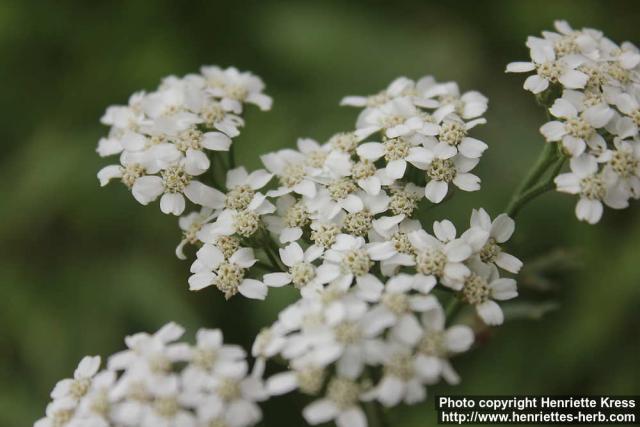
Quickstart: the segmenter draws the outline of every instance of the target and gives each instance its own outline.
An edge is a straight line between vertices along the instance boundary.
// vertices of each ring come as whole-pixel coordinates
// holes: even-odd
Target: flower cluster
[[[100,371],[100,356],[83,358],[71,379],[65,379],[57,383],[51,394],[53,400],[47,407],[46,416],[35,423],[35,427],[208,427],[212,426],[245,427],[257,424],[263,418],[258,403],[268,397],[259,369],[249,370],[244,350],[237,346],[223,344],[220,330],[198,330],[196,345],[176,342],[183,333],[183,328],[170,322],[154,334],[139,333],[126,338],[127,350],[115,354],[109,358],[107,369]]]
[[[190,74],[182,78],[171,76],[164,79],[157,90],[149,93],[139,92],[131,96],[127,106],[110,106],[102,118],[102,123],[110,127],[109,135],[99,141],[97,151],[100,156],[120,155],[119,164],[109,165],[99,171],[98,178],[103,186],[113,179],[118,179],[129,188],[137,201],[145,205],[160,197],[161,212],[181,215],[185,208],[185,198],[198,205],[210,208],[220,208],[222,203],[220,192],[206,184],[208,177],[204,174],[211,169],[211,155],[222,160],[219,153],[229,151],[234,137],[238,136],[244,121],[241,116],[245,102],[254,104],[264,111],[271,108],[271,98],[262,93],[264,85],[259,78],[247,72],[240,73],[236,68],[223,69],[213,66],[201,67],[201,74]]]
[[[573,30],[565,21],[556,21],[555,32],[545,31],[541,37],[528,37],[527,44],[530,50],[531,62],[513,62],[506,67],[508,72],[536,72],[525,80],[524,87],[536,95],[541,103],[546,106],[553,119],[539,129],[548,143],[558,143],[561,155],[569,157],[571,172],[559,175],[555,180],[558,191],[578,195],[579,199],[576,209],[577,217],[592,224],[599,221],[603,212],[603,204],[615,209],[627,208],[630,199],[640,198],[640,70],[640,50],[628,41],[618,45],[594,29]]]
[[[479,178],[469,172],[478,162],[487,144],[468,135],[470,129],[486,121],[481,116],[487,109],[487,99],[477,92],[460,93],[456,83],[438,83],[429,75],[415,82],[406,78],[399,78],[380,94],[367,97],[348,97],[343,100],[344,105],[364,106],[353,131],[337,133],[322,144],[308,138],[298,140],[297,150],[285,149],[261,156],[265,169],[250,173],[241,167],[228,171],[225,187],[217,196],[218,207],[204,206],[202,210],[182,217],[180,223],[185,235],[176,252],[183,259],[185,244],[194,244],[200,248],[191,270],[190,289],[197,290],[214,285],[228,297],[238,293],[251,298],[265,298],[268,286],[282,286],[289,283],[301,288],[309,282],[320,285],[336,280],[333,269],[326,265],[317,272],[312,260],[342,256],[337,250],[328,251],[343,233],[342,241],[353,240],[347,244],[361,246],[360,251],[368,251],[372,261],[382,261],[385,274],[390,275],[404,264],[413,262],[407,254],[394,248],[392,237],[406,240],[406,227],[412,227],[411,219],[424,197],[432,203],[441,203],[453,185],[467,191],[479,190]],[[256,272],[261,263],[250,247],[260,247],[271,256],[271,268],[289,271],[265,275],[261,281]],[[299,241],[306,249],[289,247],[282,261],[277,260],[277,246]],[[263,190],[275,176],[277,183],[269,190]],[[371,244],[364,248],[365,237]]]
[[[486,212],[481,209],[473,212],[469,228],[459,238],[453,224],[447,220],[433,223],[433,235],[422,229],[418,223],[402,222],[398,229],[403,228],[405,239],[396,238],[384,243],[368,242],[362,237],[339,233],[333,245],[320,256],[322,249],[313,245],[305,250],[295,241],[281,250],[282,262],[291,268],[288,273],[272,273],[265,279],[279,283],[292,283],[303,287],[302,298],[281,312],[277,321],[258,336],[252,349],[254,358],[265,359],[282,356],[291,370],[274,375],[267,380],[267,388],[273,396],[296,390],[318,398],[304,410],[305,419],[312,425],[335,419],[338,426],[367,426],[361,402],[376,400],[387,407],[420,402],[426,397],[425,386],[437,383],[442,378],[453,385],[460,380],[448,361],[449,357],[469,349],[474,339],[473,331],[466,325],[450,325],[440,300],[473,306],[479,317],[487,326],[503,323],[503,313],[496,301],[517,297],[516,281],[510,278],[499,278],[498,267],[514,273],[520,269],[521,261],[503,250],[501,245],[510,238],[514,230],[514,222],[504,214],[492,221]],[[401,263],[390,261],[395,256]]]
[[[473,210],[469,226],[460,234],[450,220],[435,221],[429,231],[421,223],[429,207],[446,201],[455,187],[466,192],[480,189],[480,179],[471,173],[488,145],[470,135],[474,127],[483,123],[488,100],[476,91],[461,93],[456,82],[440,83],[428,75],[416,81],[400,77],[375,96],[346,96],[341,104],[362,108],[353,130],[335,134],[323,143],[308,138],[298,139],[296,149],[284,149],[261,156],[264,168],[249,173],[244,167],[227,167],[225,184],[200,185],[197,194],[207,200],[190,198],[186,187],[195,183],[190,177],[183,193],[200,208],[179,218],[183,237],[175,252],[185,260],[187,248],[196,251],[188,282],[191,291],[215,286],[227,299],[239,293],[248,298],[265,299],[269,287],[292,286],[300,291],[301,299],[282,311],[275,323],[257,336],[252,351],[260,375],[268,361],[286,359],[288,370],[269,377],[265,393],[245,397],[248,402],[297,390],[316,398],[302,413],[310,425],[335,420],[339,427],[367,426],[361,402],[377,402],[388,407],[419,402],[426,397],[425,387],[441,380],[456,384],[459,379],[448,358],[469,349],[475,338],[471,326],[456,323],[455,308],[469,307],[478,325],[495,326],[505,321],[499,302],[517,297],[516,281],[508,275],[517,274],[523,263],[503,248],[515,230],[515,222],[504,213],[492,219],[484,209]],[[152,127],[162,126],[163,141],[136,151],[125,147],[121,159],[152,159],[161,177],[143,171],[131,184],[134,197],[151,179],[165,180],[165,159],[186,167],[191,178],[193,147],[181,152],[180,162],[166,152],[180,152],[170,130],[188,123],[189,129],[227,141],[224,150],[238,131],[203,119],[189,97],[199,95],[239,125],[240,101],[263,100],[256,78],[246,73],[244,84],[219,80],[233,72],[216,69],[216,80],[206,76],[212,71],[205,67],[203,76],[167,79],[158,93],[179,88],[181,106],[155,116]],[[218,394],[222,382],[208,378],[213,368],[197,371],[194,353],[175,346],[168,341],[152,345],[154,351],[166,352],[162,363],[187,362],[187,366],[172,390],[188,390],[172,401],[177,413],[201,421],[199,402],[191,392],[191,385]],[[137,138],[150,139],[149,112],[143,112],[141,122],[127,129],[114,125],[113,139],[121,142],[135,134]],[[128,370],[147,351],[135,349],[112,359],[111,368]],[[181,191],[163,195],[162,210],[179,213],[173,201]],[[259,418],[259,411],[246,409],[251,418],[223,425],[247,425]],[[144,103],[136,99],[121,111],[132,114]],[[238,372],[235,385],[247,375],[246,362]],[[116,111],[107,112],[108,122],[115,122]],[[203,173],[211,165],[199,160]],[[233,361],[245,356],[237,349]],[[107,167],[120,172],[127,168],[123,166]],[[238,87],[244,87],[243,97],[237,97]],[[140,408],[136,414],[153,412]]]

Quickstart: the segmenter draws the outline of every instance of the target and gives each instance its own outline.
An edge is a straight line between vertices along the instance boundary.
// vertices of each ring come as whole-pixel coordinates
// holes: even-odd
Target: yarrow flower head
[[[472,173],[489,145],[474,135],[483,123],[489,100],[477,91],[461,92],[456,82],[438,82],[429,75],[415,81],[402,76],[376,95],[344,97],[342,104],[362,108],[353,128],[338,132],[323,140],[300,138],[294,147],[261,155],[264,168],[251,171],[235,166],[233,155],[226,156],[244,123],[241,115],[247,102],[266,110],[272,105],[259,78],[251,74],[212,66],[202,68],[200,74],[166,78],[156,92],[135,94],[127,107],[110,107],[103,121],[112,127],[108,137],[99,143],[100,155],[120,154],[120,164],[105,167],[99,174],[102,184],[119,177],[144,205],[160,197],[161,210],[178,215],[182,238],[175,252],[181,259],[195,251],[188,281],[191,291],[215,287],[228,299],[236,295],[264,300],[269,289],[290,286],[299,290],[300,298],[279,313],[277,321],[257,335],[250,353],[256,360],[251,373],[243,349],[223,344],[221,331],[200,330],[195,346],[176,342],[184,331],[172,323],[155,334],[139,334],[126,338],[129,349],[110,358],[106,383],[108,403],[104,419],[117,425],[239,427],[254,425],[262,417],[256,402],[296,390],[310,397],[302,416],[313,425],[333,420],[340,427],[367,427],[363,404],[377,402],[387,407],[422,402],[427,396],[426,388],[443,380],[454,385],[460,380],[449,359],[468,350],[474,341],[473,327],[501,324],[505,317],[498,302],[517,296],[516,280],[499,276],[498,268],[515,275],[523,264],[508,252],[507,243],[515,229],[515,221],[504,213],[492,219],[484,209],[474,210],[469,228],[460,231],[446,218],[433,222],[429,232],[423,226],[432,206],[447,202],[454,190],[479,191],[481,179]],[[70,382],[60,388],[60,399],[48,412],[71,418],[78,416]],[[464,324],[442,308],[444,303],[478,313]],[[97,380],[96,369],[82,369],[81,384]],[[637,153],[627,143],[618,142],[619,158]],[[267,369],[267,364],[277,358],[286,361],[286,369]],[[596,133],[606,127],[602,120],[589,122]],[[576,108],[575,117],[591,117],[586,108]],[[197,206],[183,216],[187,199]],[[266,370],[270,375],[264,387],[260,378]],[[626,174],[626,187],[638,187]],[[585,130],[584,144],[595,145]],[[623,174],[620,165],[612,173]]]
[[[147,427],[167,426],[196,427],[207,425],[221,425],[233,427],[247,427],[257,424],[262,418],[262,412],[257,403],[269,397],[259,371],[249,372],[245,352],[237,346],[223,345],[221,331],[202,329],[197,332],[197,345],[176,342],[185,331],[177,325],[170,322],[153,335],[142,333],[127,337],[126,342],[129,349],[111,356],[106,369],[100,370],[100,357],[86,357],[82,359],[72,379],[63,380],[57,384],[51,395],[53,401],[48,405],[46,416],[35,423],[34,427],[142,426]]]
[[[628,41],[618,45],[597,30],[587,28],[579,30],[573,29],[566,21],[555,21],[555,31],[544,31],[541,37],[530,37],[527,42],[533,62],[515,62],[507,65],[507,72],[537,72],[526,79],[524,88],[534,93],[555,119],[543,125],[539,130],[549,144],[559,144],[559,155],[569,157],[571,173],[561,174],[555,181],[559,192],[581,195],[575,212],[579,219],[592,224],[599,222],[603,214],[602,203],[614,209],[627,208],[630,199],[638,199],[638,151],[640,111],[637,94],[640,88],[640,50]]]
[[[161,196],[160,205],[162,212],[179,215],[185,210],[185,198],[197,205],[216,209],[221,207],[218,195],[210,185],[205,174],[212,167],[208,153],[229,151],[234,137],[239,136],[239,128],[245,124],[241,116],[243,103],[252,103],[267,111],[271,105],[271,99],[262,93],[264,85],[259,78],[249,73],[241,73],[233,67],[225,70],[215,67],[203,67],[200,74],[191,74],[181,78],[171,76],[164,79],[156,91],[136,93],[131,97],[127,106],[109,106],[101,121],[110,127],[109,136],[100,140],[97,150],[101,156],[120,155],[120,164],[106,166],[97,174],[102,186],[114,179],[119,179],[131,190],[133,195],[141,204],[146,205]]]

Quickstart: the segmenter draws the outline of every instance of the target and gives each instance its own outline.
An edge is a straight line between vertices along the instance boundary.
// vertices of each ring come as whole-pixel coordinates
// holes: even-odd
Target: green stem
[[[234,146],[232,143],[231,146],[229,148],[228,155],[229,169],[234,169],[236,164],[235,161],[235,155]]]
[[[463,307],[462,301],[455,295],[453,295],[449,303],[446,308],[445,312],[447,324],[450,323]]]
[[[539,196],[553,189],[554,187],[554,180],[564,163],[565,157],[556,158],[556,160],[551,165],[550,171],[545,179],[532,185],[525,187],[524,191],[512,199],[507,209],[507,213],[510,217],[514,218],[527,203]],[[548,172],[546,167],[543,172]]]
[[[538,158],[533,166],[522,181],[518,186],[509,203],[508,212],[519,196],[523,193],[534,183],[537,182],[547,169],[549,165],[553,162],[556,156],[557,150],[554,143],[546,143]]]
[[[275,271],[281,271],[285,272],[287,269],[280,260],[278,253],[272,240],[267,231],[263,229],[262,232],[262,236],[263,250],[267,256]]]
[[[367,417],[368,423],[368,427],[390,427],[390,423],[388,421],[385,413],[382,408],[380,404],[374,401],[364,403],[364,409]]]

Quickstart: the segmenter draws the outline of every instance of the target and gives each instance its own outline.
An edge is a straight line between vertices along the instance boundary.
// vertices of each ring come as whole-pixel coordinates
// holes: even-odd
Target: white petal
[[[549,82],[545,79],[536,74],[530,76],[525,80],[524,87],[525,89],[530,91],[535,94],[542,92],[548,88]]]
[[[511,299],[517,297],[518,294],[515,280],[507,278],[503,278],[493,281],[490,285],[492,298],[499,300],[506,300]]]
[[[480,189],[480,178],[475,175],[468,173],[458,173],[453,181],[456,186],[461,189],[465,191],[470,191],[468,192],[476,191]]]
[[[98,172],[97,176],[101,186],[107,185],[111,179],[114,179],[122,177],[122,171],[121,166],[117,165],[109,165],[104,167]]]
[[[78,379],[83,378],[89,378],[94,376],[97,372],[100,366],[101,360],[100,356],[85,356],[80,362],[74,373],[74,378]]]
[[[495,260],[496,265],[505,270],[514,274],[516,274],[519,272],[523,265],[522,261],[510,254],[504,253],[506,252],[501,252]]]
[[[378,399],[385,407],[392,407],[397,405],[403,398],[406,384],[397,377],[389,375],[386,375],[377,387],[378,391]]]
[[[568,88],[573,89],[584,88],[589,78],[586,74],[579,71],[570,69],[563,74],[558,79],[562,85]]]
[[[216,275],[211,272],[201,272],[190,276],[188,280],[189,285],[189,289],[195,291],[200,290],[213,284],[214,280],[216,279]]]
[[[263,275],[263,281],[267,286],[272,287],[280,287],[285,285],[291,283],[291,276],[287,273],[277,272],[279,273],[271,273]]]
[[[466,351],[470,348],[474,340],[474,332],[467,326],[461,325],[457,325],[449,328],[445,333],[445,345],[450,351],[458,353]]]
[[[554,116],[560,118],[569,118],[576,117],[578,112],[575,106],[565,98],[559,98],[554,101],[552,106],[548,111]]]
[[[566,133],[565,127],[563,123],[559,121],[552,121],[544,124],[540,129],[541,134],[544,136],[547,141],[557,141],[561,140]]]
[[[446,195],[448,191],[448,186],[446,182],[433,180],[426,184],[425,191],[425,197],[433,203],[439,203],[443,200]]]
[[[362,158],[372,160],[376,160],[382,157],[384,154],[385,149],[383,144],[374,142],[364,143],[357,147],[357,154]]]
[[[458,149],[461,154],[469,158],[479,158],[486,149],[488,148],[487,144],[481,141],[474,138],[466,137],[462,140],[462,142],[458,145]]]
[[[366,417],[364,413],[360,408],[356,406],[340,413],[336,420],[336,427],[367,427],[367,421]]]
[[[215,209],[220,208],[224,205],[225,196],[221,192],[198,181],[192,181],[184,188],[184,194],[188,199],[197,204]]]
[[[238,291],[244,296],[248,298],[255,299],[264,300],[268,292],[267,286],[263,283],[257,280],[251,279],[244,279],[238,288]]]
[[[204,152],[198,150],[188,149],[185,158],[185,172],[190,175],[196,176],[201,174],[205,172],[209,169],[210,165],[210,161]]]
[[[162,212],[166,214],[181,215],[185,208],[185,200],[181,193],[165,193],[161,198],[160,203],[160,207]]]
[[[406,161],[402,159],[397,159],[399,160],[394,160],[387,163],[386,169],[385,169],[388,176],[393,179],[398,179],[402,178],[405,172],[406,168]]]
[[[296,264],[302,262],[304,259],[304,253],[302,249],[298,243],[295,242],[288,245],[284,248],[279,249],[280,256],[283,262],[286,266],[291,267]]]
[[[279,395],[287,393],[297,388],[298,386],[297,376],[295,372],[282,372],[274,375],[267,380],[266,385],[267,389],[271,395]]]
[[[163,193],[164,189],[161,177],[155,176],[144,176],[137,179],[132,188],[132,193],[135,199],[141,204],[145,205],[154,200]]]
[[[395,338],[404,343],[411,346],[415,345],[422,335],[422,329],[417,319],[413,315],[409,314],[401,317],[396,325],[392,328],[392,333]]]
[[[273,175],[264,170],[258,170],[251,173],[248,178],[248,184],[254,191],[263,187],[272,179]]]
[[[480,317],[487,325],[492,326],[496,326],[502,324],[504,320],[504,315],[502,310],[498,304],[495,301],[489,300],[477,306],[476,307],[477,312]]]
[[[455,227],[451,221],[447,220],[441,221],[435,221],[433,225],[434,235],[440,240],[446,242],[455,239],[457,233]]]
[[[208,132],[203,134],[203,137],[201,141],[202,146],[210,150],[217,151],[228,151],[230,147],[232,142],[230,138],[225,134],[221,132]]]
[[[580,198],[580,199],[576,206],[576,215],[578,219],[588,222],[590,224],[596,224],[601,219],[603,211],[603,206],[601,202],[597,200],[592,200],[585,198]]]
[[[602,128],[612,119],[614,115],[614,110],[602,103],[591,107],[584,111],[583,116],[585,120],[595,128]]]
[[[308,423],[312,425],[315,425],[330,421],[338,415],[339,411],[338,407],[334,403],[327,399],[320,399],[305,407],[303,411],[303,416]]]
[[[197,252],[197,259],[201,262],[207,267],[211,269],[216,269],[225,258],[221,250],[217,246],[210,244],[204,244]]]
[[[527,72],[531,71],[535,69],[535,64],[531,62],[514,62],[507,64],[506,71],[507,72],[514,72],[518,73],[523,72]]]
[[[243,268],[248,268],[254,265],[257,260],[256,259],[252,248],[240,248],[231,256],[229,260],[230,262],[239,266]]]
[[[493,222],[491,228],[491,236],[495,238],[498,243],[503,243],[510,239],[515,229],[515,224],[514,220],[510,218],[507,214],[500,214]]]

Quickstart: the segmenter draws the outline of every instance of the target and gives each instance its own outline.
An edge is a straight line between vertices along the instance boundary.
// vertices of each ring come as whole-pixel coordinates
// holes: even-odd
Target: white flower
[[[176,249],[176,256],[180,259],[184,260],[186,257],[183,250],[185,245],[189,244],[194,245],[199,242],[199,233],[203,225],[215,217],[211,208],[203,208],[199,211],[190,213],[179,218],[179,226],[183,233],[183,237]]]
[[[570,164],[571,172],[558,175],[554,180],[559,191],[580,196],[576,209],[576,217],[591,224],[599,222],[603,212],[603,202],[612,208],[624,208],[628,205],[627,197],[611,185],[614,178],[611,174],[599,173],[597,160],[592,155],[585,154],[572,158]]]
[[[415,268],[418,274],[425,276],[434,276],[445,286],[457,290],[462,289],[462,282],[470,273],[469,269],[463,263],[472,253],[471,247],[462,239],[455,239],[456,231],[451,221],[443,221],[434,226],[435,237],[422,230],[411,232],[408,236],[416,251]]]
[[[561,141],[565,150],[573,156],[578,156],[584,152],[587,146],[597,147],[605,144],[602,136],[595,131],[605,126],[613,117],[614,111],[603,103],[588,107],[584,103],[584,94],[574,91],[564,91],[562,98],[557,99],[549,110],[553,116],[563,119],[563,121],[551,121],[542,126],[540,130],[548,142]]]
[[[411,405],[425,400],[426,394],[422,379],[416,365],[417,360],[414,356],[411,348],[397,343],[390,343],[385,349],[385,358],[383,362],[383,376],[377,385],[363,396],[363,400],[376,399],[386,407],[393,407],[402,402]]]
[[[235,67],[230,67],[224,70],[215,66],[202,66],[201,72],[209,87],[208,92],[215,97],[221,98],[221,104],[225,110],[238,114],[242,112],[242,103],[249,103],[257,105],[261,110],[265,111],[270,109],[272,104],[272,99],[268,96],[262,93],[265,86],[261,79],[249,72],[240,72]]]
[[[272,214],[275,210],[275,206],[269,202],[264,194],[257,192],[253,192],[249,186],[242,186],[230,191],[225,195],[225,205],[227,208],[221,211],[217,217],[214,223],[204,225],[201,230],[202,240],[208,242],[218,236],[230,236],[234,234],[247,238],[252,236],[258,232],[261,228],[261,217],[267,214]]]
[[[335,362],[338,375],[356,378],[361,374],[366,365],[375,365],[381,361],[381,346],[385,344],[378,337],[382,330],[382,325],[373,325],[368,322],[366,315],[369,305],[353,293],[346,293],[331,285],[314,298],[316,302],[306,307],[301,319],[303,327],[300,332],[292,334],[282,353],[285,358],[295,360],[305,366],[309,365],[324,367]],[[315,326],[307,323],[313,319],[317,319]]]
[[[146,94],[143,92],[136,92],[129,97],[128,105],[124,106],[109,106],[102,117],[101,116],[100,122],[105,125],[121,130],[135,130],[144,123],[145,119],[144,114],[142,113],[140,104]]]
[[[336,377],[331,379],[327,387],[326,397],[317,400],[304,408],[303,415],[306,421],[311,425],[315,425],[334,420],[338,427],[367,427],[367,420],[365,415],[358,403],[362,393],[361,386],[349,378]]]
[[[58,399],[69,398],[77,400],[81,399],[88,391],[91,386],[92,380],[98,371],[101,361],[99,356],[89,357],[91,356],[86,356],[81,361],[75,371],[73,379],[65,379],[57,383],[50,396],[54,399]]]
[[[443,117],[454,112],[464,119],[472,119],[481,116],[487,109],[488,99],[483,95],[476,91],[471,91],[464,93],[461,97],[459,88],[456,82],[437,83],[432,76],[425,76],[418,81],[416,85],[416,95],[413,102],[418,106],[429,108],[436,108],[437,110],[433,113],[434,117]]]
[[[489,265],[479,262],[471,262],[471,273],[465,279],[464,284],[460,292],[460,298],[466,303],[474,306],[479,317],[488,325],[493,326],[502,324],[504,320],[504,315],[502,309],[494,300],[506,300],[514,298],[518,295],[515,279],[499,277],[497,268],[493,265]]]
[[[280,188],[270,191],[268,195],[274,197],[280,196],[292,192],[309,197],[315,197],[316,193],[316,183],[310,178],[308,166],[305,165],[305,155],[294,150],[287,149],[261,156],[262,161],[268,171],[276,175],[280,183]]]
[[[362,192],[357,195],[362,203],[362,209],[356,212],[347,212],[342,221],[342,228],[345,232],[354,236],[366,237],[372,229],[376,216],[387,211],[389,205],[390,199],[384,191],[380,191],[376,196]]]
[[[466,123],[458,117],[450,114],[437,126],[430,126],[427,135],[438,137],[436,144],[429,144],[431,149],[441,157],[451,158],[458,153],[467,158],[474,159],[480,158],[485,150],[488,148],[487,144],[477,139],[468,136],[468,131],[478,125],[486,123],[485,119],[481,118],[470,121]]]
[[[284,248],[279,249],[281,259],[285,266],[289,268],[289,272],[272,273],[266,274],[263,279],[267,286],[279,287],[291,283],[298,289],[302,289],[307,287],[316,288],[327,281],[322,276],[322,270],[318,271],[313,262],[317,260],[323,253],[323,249],[312,244],[305,252],[298,243],[294,242],[288,245]]]
[[[425,172],[426,178],[429,180],[425,187],[425,195],[427,199],[436,204],[442,202],[449,191],[449,185],[453,184],[460,189],[466,191],[476,191],[480,189],[480,178],[470,173],[469,172],[478,164],[479,158],[472,159],[459,155],[452,156],[449,151],[441,151],[437,148],[434,152],[434,158],[430,163]]]
[[[421,328],[414,314],[429,310],[437,303],[437,299],[431,295],[425,295],[437,284],[434,276],[428,276],[400,274],[388,280],[384,287],[384,291],[379,298],[379,303],[366,314],[366,323],[370,325],[369,327],[378,330],[391,328],[390,336],[404,344],[412,346],[416,344],[422,332]],[[409,294],[413,290],[417,290],[420,294]]]
[[[346,234],[340,234],[331,248],[324,254],[325,264],[322,265],[326,270],[326,275],[323,281],[336,283],[339,288],[346,289],[350,286],[355,279],[359,287],[368,288],[379,288],[380,284],[370,271],[376,261],[390,257],[394,254],[392,242],[388,242],[385,246],[377,246],[366,245],[364,238],[351,236]]]
[[[198,330],[196,346],[175,342],[183,334],[183,328],[170,322],[154,334],[138,333],[126,338],[128,349],[109,357],[109,370],[98,372],[100,357],[85,357],[78,366],[73,379],[60,381],[54,391],[54,401],[47,406],[46,417],[36,422],[34,427],[107,427],[111,426],[136,427],[196,427],[206,425],[223,425],[231,427],[250,427],[262,419],[261,411],[256,403],[268,397],[259,371],[249,372],[244,350],[237,346],[223,344],[220,330]]]
[[[307,199],[306,204],[313,212],[317,212],[319,217],[331,220],[335,218],[343,212],[352,213],[360,211],[365,207],[358,191],[360,187],[350,178],[339,178],[330,181],[318,191],[318,193],[312,198]]]
[[[547,40],[534,37],[530,37],[527,44],[530,49],[530,53],[532,62],[513,62],[507,65],[506,72],[527,72],[535,70],[536,74],[530,76],[525,80],[524,88],[535,94],[545,91],[551,83],[558,83],[567,88],[572,89],[583,88],[587,82],[588,76],[580,71],[576,70],[585,60],[579,55],[569,55],[557,57],[554,49],[553,42]]]
[[[411,266],[415,265],[415,249],[409,238],[409,233],[422,229],[420,222],[416,220],[412,220],[404,219],[404,215],[398,215],[393,217],[383,217],[378,220],[373,220],[373,225],[375,232],[370,234],[370,239],[372,245],[384,245],[390,240],[393,244],[394,255],[386,259],[382,260],[380,264],[381,272],[384,276],[390,277],[396,274],[398,269],[403,266]]]
[[[263,217],[265,223],[268,230],[277,236],[280,243],[287,243],[296,241],[302,237],[303,232],[302,228],[308,225],[311,221],[309,209],[304,199],[297,199],[290,194],[285,194],[278,197],[276,201],[276,211],[274,215],[267,215]]]
[[[395,98],[406,96],[412,93],[414,85],[413,81],[405,77],[399,77],[391,82],[386,89],[377,94],[369,96],[350,96],[344,97],[341,101],[339,105],[359,107],[378,107]]]
[[[517,274],[522,266],[522,262],[514,256],[503,251],[501,245],[510,239],[515,229],[515,222],[506,214],[500,214],[492,222],[489,215],[483,208],[477,209],[473,209],[470,222],[470,229],[463,233],[462,238],[469,243],[472,248],[474,253],[478,254],[482,262],[489,263],[494,263],[499,267],[509,272]]]
[[[151,151],[144,151],[140,152],[123,152],[120,157],[120,164],[109,165],[104,167],[98,172],[97,176],[101,186],[105,186],[113,179],[120,179],[123,184],[129,188],[131,188],[139,178],[148,174],[150,175],[159,172],[160,168],[156,159]]]
[[[167,324],[153,334],[143,333],[139,333],[126,337],[125,340],[128,349],[117,353],[110,357],[108,363],[109,370],[122,370],[129,369],[144,373],[149,372],[165,373],[172,363],[186,360],[185,349],[184,345],[172,343],[183,335],[185,329],[172,322]]]
[[[211,390],[206,399],[202,400],[197,407],[198,418],[207,425],[222,423],[231,427],[244,427],[254,425],[262,419],[262,411],[256,402],[265,400],[268,396],[264,385],[260,379],[249,375],[247,363],[237,363],[237,368],[221,370],[219,374],[211,378],[205,389]]]
[[[607,161],[603,173],[606,176],[617,176],[617,181],[614,186],[618,187],[617,191],[625,193],[627,198],[632,197],[636,199],[640,198],[640,143],[636,141],[614,139],[614,144],[615,150],[610,151],[610,157]]]
[[[473,331],[467,325],[455,325],[445,329],[446,316],[442,307],[438,302],[421,315],[421,324],[423,333],[416,347],[415,366],[423,381],[429,384],[436,383],[441,376],[450,384],[457,384],[461,380],[450,364],[448,359],[451,355],[467,351],[474,341]]]
[[[191,201],[199,205],[215,209],[222,207],[223,199],[221,192],[194,179],[195,174],[202,174],[197,170],[188,170],[188,165],[183,159],[180,163],[165,167],[160,171],[161,175],[148,175],[138,178],[133,185],[132,194],[140,204],[146,205],[162,195],[160,202],[161,211],[168,214],[179,215],[185,210],[185,196]]]
[[[301,392],[306,394],[315,395],[321,390],[326,375],[326,371],[323,367],[319,367],[311,365],[303,365],[293,360],[294,370],[282,372],[274,375],[267,380],[266,385],[270,395],[275,396],[285,394],[297,389]]]
[[[74,399],[68,398],[63,398],[55,400],[47,405],[46,410],[46,417],[42,418],[35,422],[34,427],[57,427],[61,425],[64,425],[73,419],[75,408],[77,404]]]
[[[357,152],[360,157],[367,160],[374,161],[384,157],[386,165],[385,168],[386,176],[392,179],[400,179],[404,176],[408,162],[421,169],[425,169],[432,159],[433,155],[430,151],[421,146],[425,137],[416,133],[410,136],[387,139],[382,143],[374,142],[364,143],[358,146]]]
[[[196,335],[196,345],[189,348],[187,357],[190,363],[183,369],[181,375],[184,383],[187,390],[196,392],[203,387],[209,387],[211,379],[221,375],[225,375],[231,372],[246,371],[246,353],[240,346],[224,344],[223,341],[222,331],[215,329],[199,329]]]
[[[356,134],[358,138],[363,138],[382,130],[384,135],[390,138],[394,138],[410,134],[415,131],[422,128],[423,122],[419,112],[409,98],[403,97],[393,99],[378,107],[370,107],[362,111],[359,117],[356,125],[357,129]]]
[[[219,248],[210,244],[205,244],[197,253],[197,258],[191,266],[192,275],[189,279],[190,290],[200,290],[214,284],[228,299],[239,292],[247,298],[264,299],[267,293],[267,288],[265,284],[255,279],[245,278],[247,269],[253,266],[257,261],[251,248],[240,248],[227,260]]]

